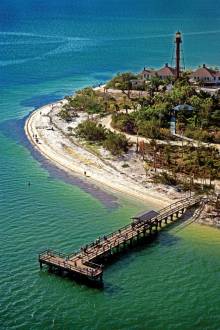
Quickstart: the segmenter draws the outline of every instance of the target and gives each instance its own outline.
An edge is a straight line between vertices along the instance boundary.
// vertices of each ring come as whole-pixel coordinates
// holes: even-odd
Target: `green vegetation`
[[[94,143],[97,142],[112,153],[114,155],[120,155],[123,153],[128,151],[128,147],[129,147],[128,141],[125,136],[126,135],[114,133],[104,128],[102,125],[90,120],[86,121],[79,124],[76,130],[76,134],[77,136],[86,140]]]
[[[171,90],[164,89],[164,83],[158,87],[160,81],[156,76],[153,80],[153,77],[147,86],[149,92],[135,97],[127,97],[127,101],[134,103],[128,108],[135,110],[133,114],[125,114],[115,115],[112,122],[114,127],[130,134],[138,134],[148,138],[165,139],[170,139],[171,137],[167,129],[169,129],[172,110],[175,106],[182,104],[188,104],[193,107],[193,111],[183,110],[176,112],[177,132],[186,136],[200,141],[207,142],[219,143],[220,139],[220,98],[217,96],[212,96],[202,91],[197,91],[188,81],[186,77],[175,82]],[[124,105],[119,103],[118,106],[120,110]],[[136,107],[133,106],[135,102]]]
[[[129,164],[125,163],[122,165],[122,168],[128,168],[129,166]]]
[[[103,100],[92,88],[85,88],[85,89],[78,91],[75,96],[71,101],[73,107],[78,110],[83,111],[85,111],[90,114],[102,113],[104,111],[104,107]]]
[[[203,179],[203,185],[208,184],[211,186],[213,180],[220,179],[220,156],[218,150],[212,147],[206,147],[202,146],[196,147],[190,145],[181,147],[182,146],[163,145],[159,145],[154,141],[150,144],[143,144],[139,151],[145,160],[145,155],[147,155],[146,164],[146,171],[153,169],[156,174],[156,180],[162,183],[176,185],[181,183],[181,187],[190,180],[192,186],[197,184],[197,180]],[[158,169],[162,170],[162,174],[157,172]]]
[[[108,82],[106,87],[108,88],[119,89],[123,91],[123,92],[127,90],[127,91],[131,90],[132,86],[131,80],[135,80],[138,79],[137,75],[134,74],[130,72],[126,72],[128,73],[118,73],[113,79]]]
[[[166,185],[171,185],[176,186],[178,183],[177,179],[175,178],[170,174],[166,172],[162,172],[158,174],[155,174],[154,177],[154,182],[156,183],[160,183]]]
[[[175,178],[171,175],[166,172],[162,172],[158,174],[155,174],[154,177],[154,183],[167,185],[174,186],[177,188],[182,191],[193,191],[197,193],[208,193],[214,189],[214,186],[209,184],[203,184],[195,182],[189,179],[188,181],[187,179],[183,180]]]
[[[95,91],[89,87],[82,90],[77,91],[75,95],[72,97],[65,97],[68,102],[68,103],[64,105],[62,110],[64,110],[68,112],[70,112],[74,110],[76,112],[80,111],[84,111],[88,113],[89,114],[99,114],[105,111],[105,107],[103,98],[100,93],[99,93]]]
[[[116,156],[128,151],[128,141],[125,136],[126,135],[114,133],[109,131],[103,144],[104,147],[108,150],[114,155]]]
[[[167,81],[163,81],[157,77],[153,77],[146,84],[144,93],[131,93],[131,80],[135,80],[139,77],[129,72],[120,74],[115,77],[107,84],[106,88],[114,88],[121,89],[122,93],[111,94],[87,88],[79,91],[72,97],[67,97],[68,103],[64,105],[60,115],[64,120],[69,121],[79,111],[84,111],[91,115],[95,114],[102,115],[110,113],[114,113],[112,120],[113,127],[129,134],[138,134],[147,138],[166,139],[171,139],[169,129],[172,110],[175,106],[182,104],[188,104],[193,107],[193,111],[182,110],[176,112],[177,132],[186,136],[200,141],[207,142],[219,143],[220,139],[220,96],[211,96],[203,91],[199,91],[189,83],[187,73],[184,77],[173,83],[172,89],[166,90]]]
[[[73,119],[74,118],[78,116],[78,114],[76,112],[67,110],[64,107],[59,113],[59,117],[65,121],[67,122],[71,122]]]
[[[171,135],[169,129],[168,130],[169,124],[168,119],[169,115],[169,111],[166,104],[158,104],[153,107],[149,107],[151,106],[144,107],[138,111],[135,111],[129,114],[124,113],[114,114],[112,117],[112,126],[116,129],[120,130],[129,134],[138,134],[144,137],[154,139],[170,139]]]
[[[118,113],[120,114],[113,114],[112,117],[112,127],[116,129],[124,132],[130,134],[137,134],[137,127],[134,113],[128,114],[122,113]]]
[[[144,86],[143,91],[131,91],[132,81],[139,78],[130,72],[119,74],[108,83],[103,91],[86,88],[77,92],[74,97],[67,97],[67,104],[63,106],[59,116],[68,121],[80,111],[88,113],[93,119],[110,114],[112,115],[112,127],[121,132],[152,139],[150,144],[137,145],[137,150],[145,161],[146,171],[150,170],[155,172],[155,181],[178,186],[184,189],[193,188],[199,190],[200,186],[199,180],[203,179],[203,187],[212,186],[212,181],[219,178],[220,168],[219,151],[203,145],[199,142],[220,143],[220,95],[213,96],[190,84],[188,73],[176,81],[162,80],[158,77],[151,78]],[[113,133],[103,127],[92,120],[88,120],[79,125],[76,131],[78,136],[92,143],[100,144],[114,155],[121,155],[128,150],[129,145],[125,135]],[[170,132],[170,121],[175,114],[177,133],[189,137],[198,141],[198,148],[191,145],[185,146],[171,146],[168,141],[176,139]],[[193,108],[189,111],[185,109],[174,112],[175,106],[187,104]],[[167,140],[166,145],[157,145],[156,140]],[[108,92],[108,88],[117,89],[117,92]],[[158,172],[159,167],[162,171]]]
[[[79,124],[76,130],[76,135],[88,141],[95,142],[101,142],[105,140],[106,138],[107,133],[106,130],[101,124],[97,125],[94,121],[88,120],[85,121]]]

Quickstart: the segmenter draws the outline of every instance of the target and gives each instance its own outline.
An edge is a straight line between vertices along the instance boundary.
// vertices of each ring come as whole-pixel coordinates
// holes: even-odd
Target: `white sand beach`
[[[181,194],[176,193],[170,186],[165,189],[161,186],[157,187],[150,182],[146,182],[146,176],[137,155],[134,153],[129,159],[130,163],[128,168],[122,167],[126,161],[126,157],[120,160],[111,159],[108,154],[104,157],[105,151],[102,152],[102,157],[93,152],[82,142],[68,133],[78,125],[82,121],[86,119],[88,115],[82,112],[72,123],[66,123],[57,116],[61,107],[65,100],[56,103],[47,105],[33,112],[28,118],[25,124],[25,131],[27,136],[30,141],[38,151],[57,166],[67,172],[81,177],[88,182],[95,183],[100,187],[124,194],[142,201],[162,207],[170,203],[175,199],[182,198]]]

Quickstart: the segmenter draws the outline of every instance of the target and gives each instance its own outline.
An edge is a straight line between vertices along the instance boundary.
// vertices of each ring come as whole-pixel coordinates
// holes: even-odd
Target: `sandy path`
[[[182,146],[187,145],[190,143],[196,147],[198,147],[198,141],[192,140],[194,139],[187,138],[183,136],[183,137],[177,134],[174,135],[180,139],[183,138],[183,141],[169,141],[170,146],[171,145]],[[109,115],[106,115],[108,116],[103,117],[100,121],[101,124],[108,129],[113,132],[121,133],[119,130],[115,129],[111,126],[111,121],[112,121],[111,117],[113,116]],[[137,143],[137,136],[126,133],[122,133],[132,142]],[[217,144],[213,144],[209,143],[199,142],[199,144],[207,147],[211,146],[217,148],[220,152],[220,146]],[[151,141],[151,139],[139,136],[138,139],[139,142],[142,141],[146,143],[150,143]],[[166,141],[160,140],[156,140],[157,144],[168,144],[168,142]]]

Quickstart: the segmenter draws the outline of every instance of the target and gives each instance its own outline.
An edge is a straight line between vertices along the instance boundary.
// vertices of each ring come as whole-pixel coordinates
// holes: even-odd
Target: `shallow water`
[[[137,71],[145,65],[159,66],[172,59],[172,35],[178,28],[184,32],[184,46],[185,62],[189,66],[205,63],[218,65],[220,47],[217,41],[220,33],[219,22],[220,7],[217,1],[168,1],[107,1],[63,1],[3,0],[0,4],[0,226],[0,261],[0,329],[181,329],[220,329],[219,309],[220,249],[220,231],[194,224],[178,231],[175,226],[161,233],[156,241],[145,248],[137,249],[121,258],[106,269],[104,275],[105,290],[99,291],[39,270],[36,253],[47,247],[66,252],[70,252],[98,237],[128,223],[131,216],[143,209],[151,209],[152,205],[145,205],[95,189],[76,178],[69,178],[33,151],[26,140],[22,130],[24,119],[30,111],[46,103],[55,101],[76,89],[91,84],[101,83],[118,71],[127,70]],[[32,186],[27,186],[29,180]]]

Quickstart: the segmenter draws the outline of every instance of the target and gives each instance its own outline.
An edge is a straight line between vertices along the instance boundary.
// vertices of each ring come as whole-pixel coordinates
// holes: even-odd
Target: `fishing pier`
[[[157,212],[152,210],[147,212],[142,213],[132,218],[132,222],[125,226],[110,234],[97,239],[97,240],[83,247],[78,251],[69,255],[65,255],[61,253],[50,250],[46,250],[40,253],[38,257],[41,269],[46,264],[51,271],[55,270],[62,274],[69,274],[79,279],[85,279],[90,281],[102,283],[103,271],[103,267],[102,262],[107,260],[114,255],[124,251],[126,248],[131,247],[136,244],[141,240],[151,237],[161,228],[166,226],[167,224],[177,220],[191,207],[201,202],[202,198],[198,196],[194,196],[176,202],[164,208]]]

